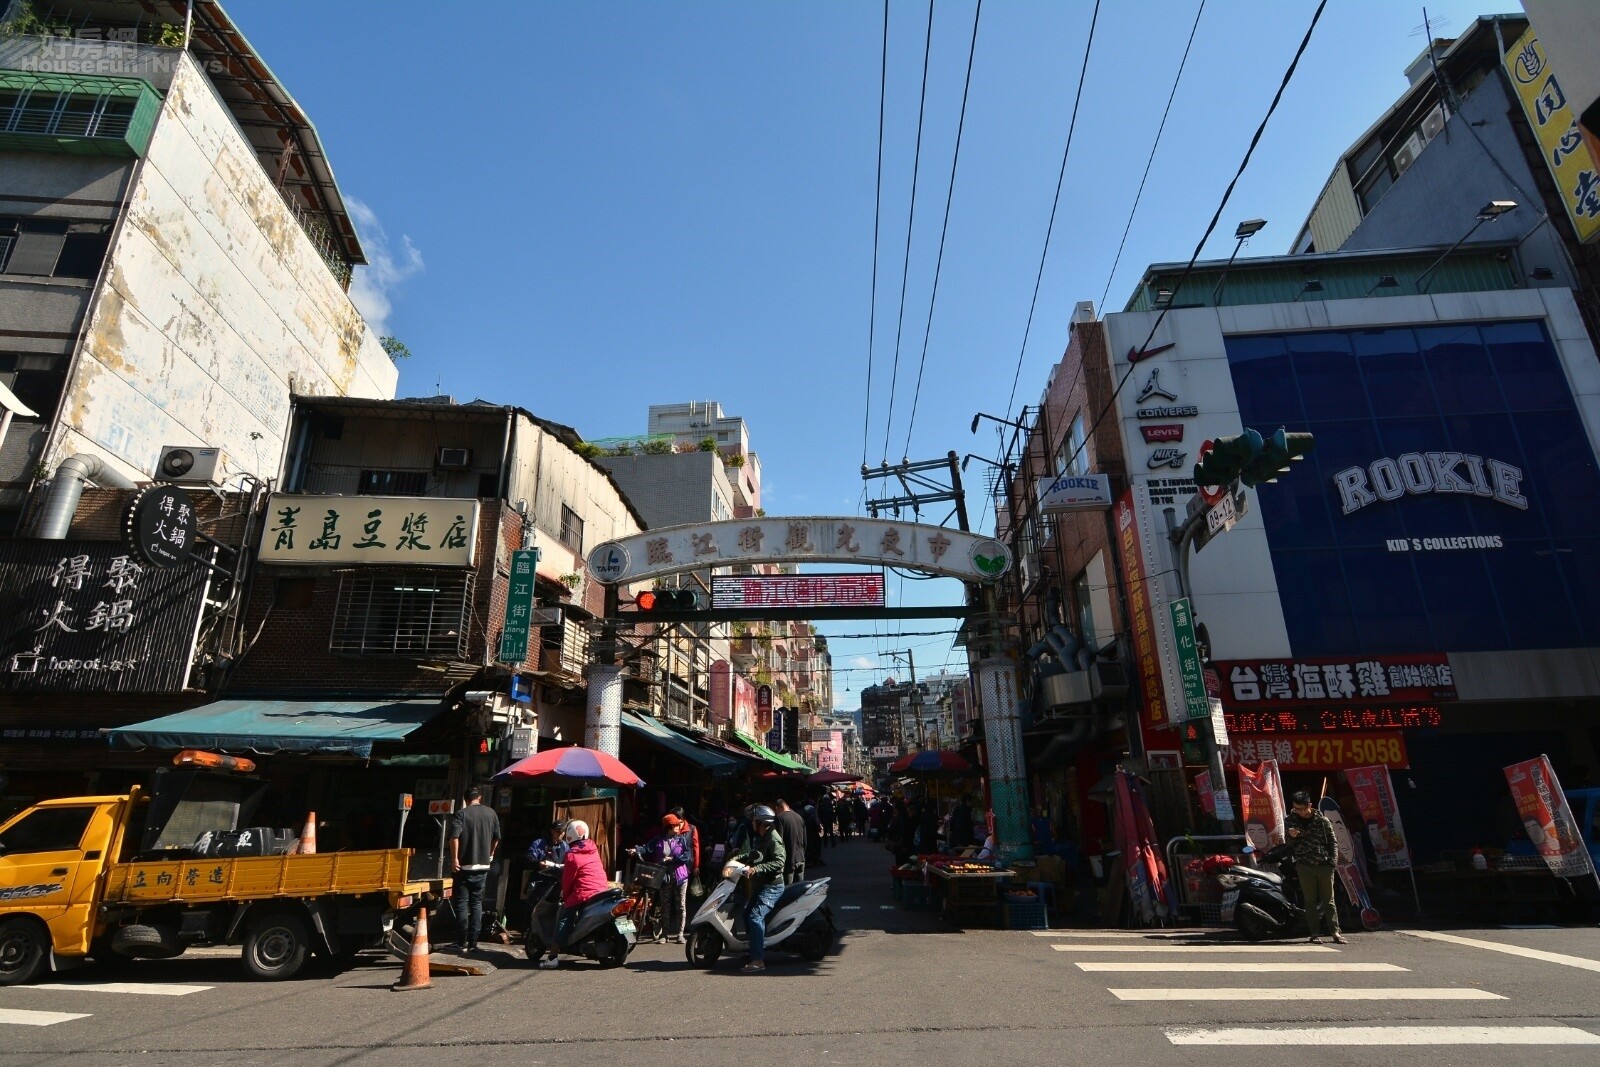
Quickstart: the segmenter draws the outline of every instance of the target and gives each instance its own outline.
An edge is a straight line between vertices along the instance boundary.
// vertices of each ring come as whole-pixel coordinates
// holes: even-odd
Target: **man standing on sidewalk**
[[[1310,794],[1300,790],[1292,796],[1292,810],[1287,820],[1287,834],[1294,846],[1293,851],[1312,944],[1320,944],[1324,929],[1338,945],[1348,943],[1340,932],[1334,892],[1335,859],[1337,847],[1332,825],[1325,815],[1315,809]]]
[[[777,827],[784,846],[786,859],[782,882],[787,885],[804,880],[807,857],[807,829],[804,817],[792,809],[784,798],[780,797],[773,803],[777,814]]]
[[[448,843],[450,864],[454,880],[454,894],[459,935],[457,945],[466,952],[476,952],[482,919],[484,892],[488,874],[500,840],[500,824],[496,812],[482,805],[482,790],[474,785],[465,792],[466,804],[452,819]]]

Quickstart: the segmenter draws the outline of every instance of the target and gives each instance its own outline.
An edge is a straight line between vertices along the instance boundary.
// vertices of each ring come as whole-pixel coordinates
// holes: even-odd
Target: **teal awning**
[[[624,710],[622,714],[622,727],[649,741],[657,744],[683,759],[697,766],[716,779],[739,773],[741,765],[737,759],[714,751],[674,731],[652,718]]]
[[[400,741],[447,709],[438,699],[337,701],[254,699],[229,699],[107,731],[111,746],[120,748],[201,749],[270,753],[289,752],[370,756],[375,741]]]
[[[736,738],[758,755],[782,769],[807,773],[813,773],[814,768],[790,757],[772,750],[763,745],[752,736],[741,731],[735,730]]]

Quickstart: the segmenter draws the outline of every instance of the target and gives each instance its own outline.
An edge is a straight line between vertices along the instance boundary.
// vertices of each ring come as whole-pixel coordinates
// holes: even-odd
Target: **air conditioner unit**
[[[1420,133],[1414,132],[1392,158],[1397,175],[1402,174],[1414,163],[1424,147],[1425,143]]]
[[[436,469],[465,469],[471,466],[472,458],[472,450],[467,448],[456,448],[440,447],[437,452],[435,464]]]
[[[1111,698],[1125,696],[1129,690],[1129,682],[1127,670],[1122,663],[1102,660],[1093,664],[1094,684],[1097,696]]]
[[[219,486],[223,479],[223,452],[218,448],[167,445],[161,448],[154,475],[157,481],[181,484]]]
[[[1442,102],[1426,115],[1421,124],[1421,132],[1424,142],[1430,141],[1442,131],[1448,119],[1448,115]]]

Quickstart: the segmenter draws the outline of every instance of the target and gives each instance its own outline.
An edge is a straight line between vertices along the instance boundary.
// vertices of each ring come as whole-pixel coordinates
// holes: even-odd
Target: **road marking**
[[[1316,1027],[1285,1029],[1259,1028],[1193,1029],[1169,1029],[1165,1034],[1173,1045],[1297,1045],[1304,1046],[1397,1045],[1420,1046],[1449,1045],[1600,1045],[1600,1035],[1576,1028],[1557,1026],[1441,1026],[1398,1026]]]
[[[1325,945],[1243,945],[1235,944],[1213,945],[1175,944],[1141,945],[1126,945],[1052,944],[1052,949],[1061,952],[1085,951],[1102,952],[1185,953],[1325,953],[1335,951]]]
[[[1159,940],[1190,939],[1214,935],[1218,932],[1213,930],[1157,931],[1057,931],[1030,931],[1034,936],[1050,938],[1077,938],[1094,939],[1117,938]]]
[[[1465,937],[1433,931],[1415,930],[1398,931],[1409,936],[1494,951],[1586,970],[1600,972],[1600,960],[1597,960],[1496,942]]]
[[[1460,1001],[1505,1000],[1503,996],[1475,988],[1290,987],[1201,987],[1197,988],[1152,988],[1108,989],[1111,994],[1124,1001],[1289,1001],[1304,1000],[1327,1001],[1394,1000]]]
[[[1408,968],[1386,963],[1260,962],[1221,961],[1207,962],[1190,962],[1077,961],[1074,966],[1086,972],[1147,972],[1294,973],[1406,972]]]
[[[68,1021],[90,1017],[87,1013],[71,1013],[0,1008],[0,1024],[35,1026],[49,1026]]]
[[[164,996],[182,996],[210,990],[211,986],[168,983],[145,983],[123,982],[97,983],[63,983],[20,988],[25,989],[36,989],[42,991],[67,990],[110,993]]]
[[[841,905],[841,910],[861,910],[861,906],[857,905]]]
[[[896,910],[896,906],[892,905],[879,905],[879,910],[886,910],[891,911]]]

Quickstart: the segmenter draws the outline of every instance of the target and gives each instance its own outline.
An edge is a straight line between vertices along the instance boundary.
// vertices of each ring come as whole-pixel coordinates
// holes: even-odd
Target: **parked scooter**
[[[561,953],[598,961],[602,967],[622,966],[637,943],[637,934],[633,923],[616,909],[627,902],[619,890],[607,890],[583,904]],[[544,860],[534,874],[527,891],[530,913],[524,945],[528,960],[533,963],[546,954],[555,937],[555,926],[560,904],[560,865]]]
[[[1220,920],[1225,924],[1233,924],[1246,939],[1254,941],[1276,938],[1306,937],[1309,929],[1306,914],[1300,902],[1298,889],[1283,871],[1292,852],[1292,844],[1286,842],[1260,855],[1261,868],[1236,864],[1218,870],[1215,876],[1224,890]]]
[[[834,943],[836,929],[831,911],[826,904],[828,877],[787,885],[766,919],[765,947],[792,951],[813,962],[824,958]],[[686,957],[692,965],[708,968],[713,967],[724,951],[739,952],[748,950],[748,936],[743,916],[746,896],[736,891],[746,865],[731,860],[723,869],[723,880],[707,897],[693,917],[686,932]]]

